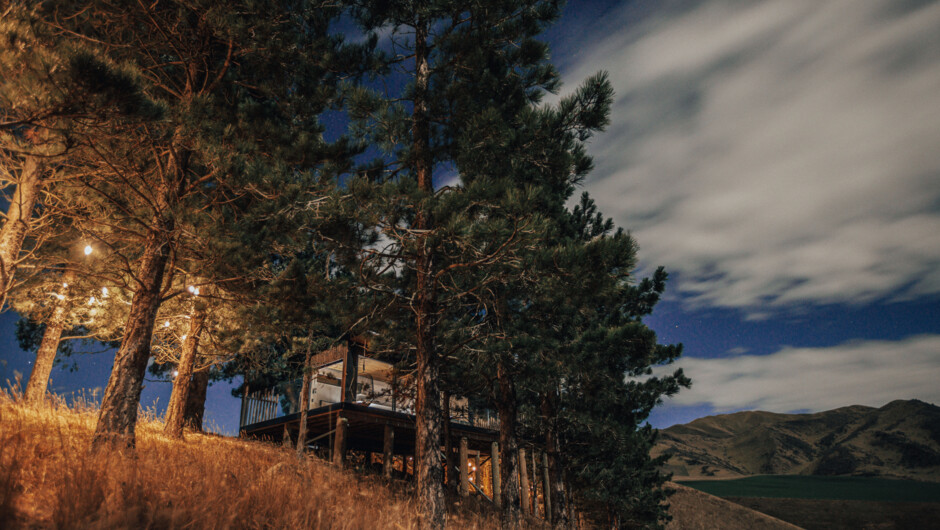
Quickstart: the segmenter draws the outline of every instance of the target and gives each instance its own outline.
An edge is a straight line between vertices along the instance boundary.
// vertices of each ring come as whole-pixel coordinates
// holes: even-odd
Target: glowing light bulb
[[[170,322],[168,320],[164,322],[164,327],[168,328],[170,326]]]
[[[62,286],[64,288],[68,288],[68,284],[67,283],[63,283]]]
[[[194,296],[199,296],[200,292],[199,288],[194,288],[194,291],[193,289],[192,293]]]
[[[172,375],[174,376],[172,377],[177,377],[178,375],[178,371],[176,370],[174,370]]]
[[[65,296],[61,294],[57,294],[56,296],[58,300],[64,300],[65,298]]]
[[[103,297],[107,297],[109,293],[109,291],[107,287],[103,287],[102,286],[101,291]]]
[[[187,289],[190,293],[194,293],[195,289],[194,286],[190,285]]]
[[[188,335],[185,335],[185,334],[181,336],[181,340],[184,341],[187,339]]]
[[[93,252],[93,248],[89,245],[86,245],[84,249],[84,253],[86,256],[91,254]]]
[[[90,297],[88,301],[88,305],[92,305],[96,302],[96,298],[93,296],[91,297]]]

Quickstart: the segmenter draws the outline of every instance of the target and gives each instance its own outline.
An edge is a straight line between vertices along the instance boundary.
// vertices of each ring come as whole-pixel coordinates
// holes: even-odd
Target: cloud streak
[[[587,186],[605,212],[633,231],[642,248],[641,258],[679,273],[679,290],[692,305],[742,308],[752,313],[806,303],[863,303],[881,299],[909,299],[940,294],[940,2],[887,0],[757,0],[749,2],[710,0],[699,2],[629,3],[593,41],[581,43],[577,64],[564,70],[570,86],[599,69],[609,70],[617,94],[611,127],[591,146],[598,167]]]
[[[678,363],[693,380],[693,387],[668,400],[668,406],[708,405],[718,413],[746,409],[763,410],[783,413],[803,410],[820,411],[854,404],[880,406],[892,400],[915,398],[934,403],[940,403],[940,366],[936,361],[940,346],[940,334],[914,336],[900,341],[858,341],[827,348],[784,348],[773,354],[760,356],[748,355],[715,359],[683,358]]]

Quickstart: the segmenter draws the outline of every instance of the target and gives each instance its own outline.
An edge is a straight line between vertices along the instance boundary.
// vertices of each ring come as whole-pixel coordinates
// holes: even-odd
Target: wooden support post
[[[547,452],[542,452],[542,472],[543,470],[542,478],[544,513],[544,520],[551,521],[552,508],[551,503],[551,487],[549,471],[549,465]]]
[[[476,449],[475,453],[474,458],[473,468],[475,472],[474,475],[474,484],[478,490],[482,487],[480,478],[482,475],[482,471],[480,468],[480,451]]]
[[[243,394],[241,402],[240,419],[240,428],[246,425],[246,421],[248,409],[248,398],[249,388],[247,384],[243,388]]]
[[[531,472],[532,479],[531,486],[532,495],[531,496],[532,515],[537,518],[539,507],[538,496],[538,469],[536,459],[536,455],[537,451],[533,448],[531,455],[531,461],[532,465]]]
[[[343,467],[346,455],[346,444],[348,424],[348,420],[343,417],[339,417],[336,422],[335,435],[335,439],[333,449],[333,464],[338,467]]]
[[[469,473],[468,450],[468,442],[466,437],[461,437],[459,445],[459,475],[460,479],[459,488],[459,493],[461,497],[467,497],[469,494]]]
[[[521,492],[520,502],[523,514],[529,514],[530,508],[529,495],[530,497],[528,474],[527,474],[526,451],[524,448],[519,448],[519,469]]]
[[[282,437],[282,446],[286,448],[290,448],[293,446],[289,430],[285,422]]]
[[[500,479],[499,446],[498,442],[492,442],[491,447],[492,484],[493,496],[494,503],[497,508],[500,508],[502,504],[501,487]]]
[[[392,478],[393,462],[394,432],[394,429],[391,425],[387,424],[384,427],[384,436],[383,447],[384,451],[383,458],[383,473],[386,479]]]

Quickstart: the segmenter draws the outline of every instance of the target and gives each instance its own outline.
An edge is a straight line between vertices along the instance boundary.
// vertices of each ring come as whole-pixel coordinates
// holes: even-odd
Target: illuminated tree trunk
[[[42,185],[42,174],[45,169],[41,160],[37,157],[27,156],[13,195],[7,210],[6,219],[0,232],[0,296],[0,308],[2,308],[13,285],[14,275],[22,246],[29,229],[34,208],[40,194]]]
[[[120,444],[134,448],[137,413],[143,381],[149,357],[155,318],[161,303],[160,292],[167,262],[170,254],[171,238],[169,234],[174,224],[171,219],[158,214],[153,220],[153,225],[148,235],[138,275],[140,282],[133,298],[121,345],[116,355],[109,381],[104,394],[92,445],[98,447],[111,444]]]
[[[207,396],[207,390],[209,383],[210,370],[208,368],[197,372],[193,376],[192,386],[186,404],[186,409],[184,415],[184,426],[197,432],[203,432],[203,421]]]
[[[177,372],[167,410],[164,429],[164,433],[171,438],[178,439],[182,437],[185,420],[185,410],[192,387],[192,379],[198,348],[200,335],[203,331],[206,318],[206,311],[194,301],[194,305],[190,315],[190,324],[186,338],[183,342],[181,357],[177,367]]]
[[[308,413],[310,402],[310,396],[313,373],[311,365],[311,349],[308,343],[304,363],[302,384],[300,400],[300,414],[298,436],[296,449],[298,453],[301,457],[306,447]]]
[[[415,464],[418,502],[421,510],[420,527],[428,529],[444,529],[445,514],[442,465],[440,460],[441,436],[441,394],[438,386],[439,372],[439,361],[435,350],[433,321],[436,311],[435,285],[433,275],[433,250],[427,247],[427,232],[433,228],[427,207],[419,206],[415,221],[419,242],[416,259],[416,359],[417,363],[415,411],[416,415],[416,435]],[[414,166],[418,187],[429,199],[433,194],[430,147],[430,130],[428,114],[428,86],[430,74],[427,41],[428,34],[427,21],[419,15],[415,28],[415,81],[412,122]]]
[[[25,392],[25,400],[30,403],[38,403],[44,399],[49,379],[63,331],[65,327],[68,313],[72,305],[68,297],[70,289],[75,280],[75,270],[69,269],[63,277],[63,284],[60,288],[51,318],[47,323],[44,331],[42,340],[38,349],[35,363],[29,378]]]
[[[498,395],[497,404],[499,423],[499,443],[501,456],[502,498],[502,524],[511,528],[519,527],[522,523],[522,519],[520,495],[520,484],[517,470],[518,464],[518,447],[516,436],[517,410],[514,383],[507,371],[504,362],[500,361],[497,368],[498,374]]]
[[[172,149],[165,174],[175,186],[165,182],[158,192],[158,207],[151,220],[137,275],[137,289],[133,297],[120,348],[116,355],[113,368],[103,397],[92,445],[97,448],[107,445],[123,445],[132,449],[135,445],[135,431],[139,401],[148,360],[151,353],[151,344],[155,319],[161,303],[161,290],[166,267],[171,251],[175,221],[169,210],[185,180],[185,174],[188,163],[189,153],[181,149]]]

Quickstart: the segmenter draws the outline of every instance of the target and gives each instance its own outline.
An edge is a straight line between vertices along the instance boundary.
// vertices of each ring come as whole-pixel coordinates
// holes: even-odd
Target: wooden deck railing
[[[282,401],[282,396],[277,387],[247,393],[249,394],[242,399],[242,406],[239,428],[285,416],[300,411],[295,402],[297,397],[288,392],[288,399]],[[458,408],[452,411],[451,420],[454,423],[492,430],[499,430],[498,414],[487,409],[481,412],[472,412],[465,408]],[[391,400],[386,395],[386,400],[378,399],[379,402]],[[311,408],[316,408],[316,404],[307,404]],[[398,412],[411,413],[407,409]]]

